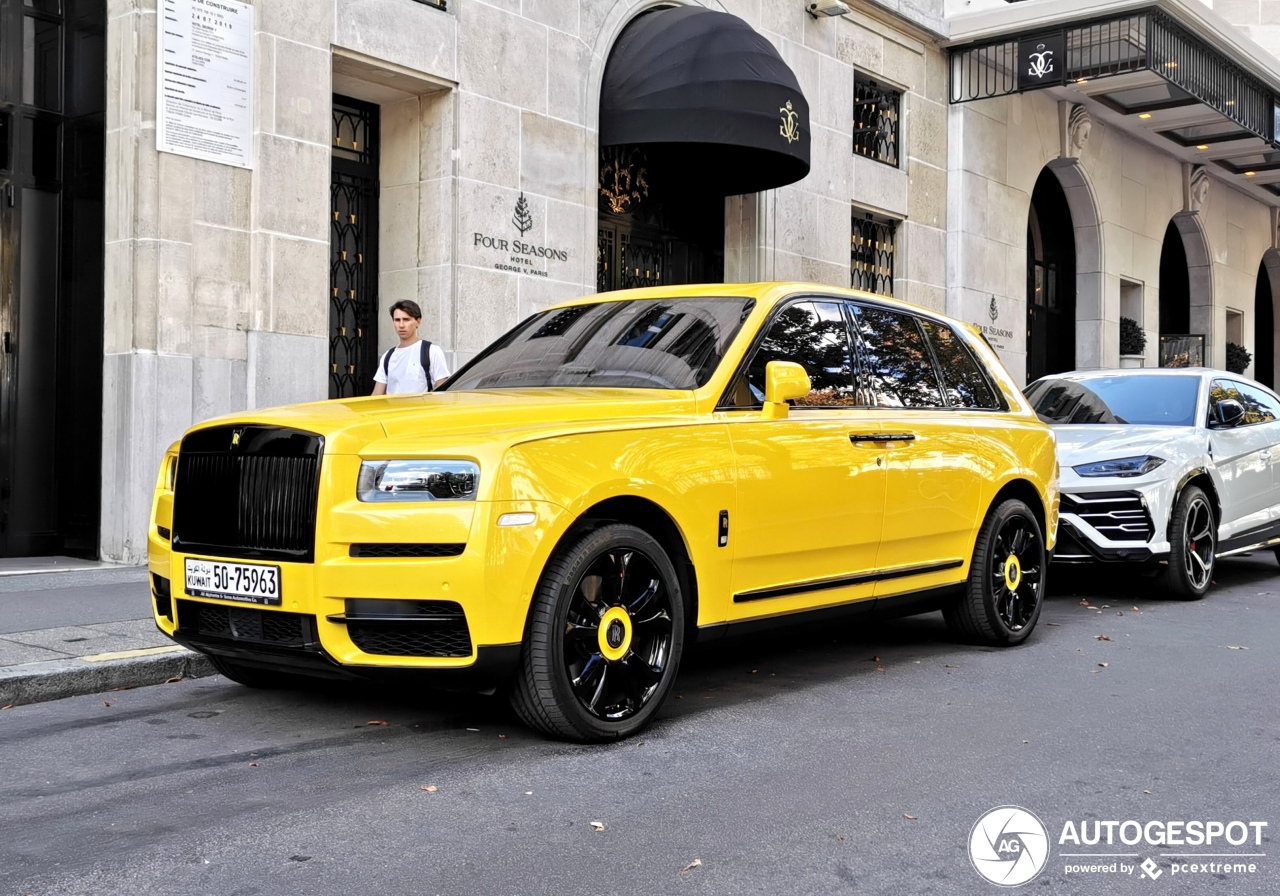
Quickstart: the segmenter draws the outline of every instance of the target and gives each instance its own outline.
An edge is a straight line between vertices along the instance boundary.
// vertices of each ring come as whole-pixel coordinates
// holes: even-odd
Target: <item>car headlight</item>
[[[357,497],[361,502],[473,501],[476,497],[480,469],[475,463],[463,460],[378,460],[362,462],[358,480]]]
[[[1073,470],[1082,477],[1135,477],[1151,472],[1165,462],[1163,458],[1147,455],[1144,456],[1121,458],[1073,466]]]

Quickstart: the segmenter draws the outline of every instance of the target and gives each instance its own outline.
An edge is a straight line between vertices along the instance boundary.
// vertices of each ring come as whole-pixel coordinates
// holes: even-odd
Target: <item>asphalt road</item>
[[[969,836],[979,817],[996,806],[1024,806],[1045,825],[1049,852],[1043,871],[1020,892],[1084,894],[1272,894],[1280,892],[1280,788],[1276,684],[1280,679],[1280,565],[1265,555],[1224,562],[1208,599],[1190,604],[1159,600],[1143,578],[1058,579],[1035,637],[1021,649],[991,650],[953,643],[938,614],[882,624],[794,630],[782,638],[726,642],[687,659],[673,699],[652,728],[633,740],[605,747],[568,746],[532,736],[497,699],[433,693],[393,694],[365,689],[259,693],[217,677],[0,711],[0,896],[11,894],[513,894],[995,894],[1004,891],[980,877],[969,859]],[[1174,847],[1059,844],[1066,823],[1125,821],[1265,822],[1261,842],[1183,851],[1229,853],[1229,857],[1171,858]],[[1152,858],[1158,878],[1118,869]],[[1111,865],[1118,870],[1068,874],[1068,864]],[[1253,873],[1212,870],[1223,862],[1255,865]],[[1078,858],[1070,853],[1127,853],[1129,858]],[[1033,830],[1012,847],[1034,852]]]

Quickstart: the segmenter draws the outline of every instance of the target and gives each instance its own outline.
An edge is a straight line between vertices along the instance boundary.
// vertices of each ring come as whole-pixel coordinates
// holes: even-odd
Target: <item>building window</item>
[[[856,74],[853,110],[853,153],[896,167],[899,163],[901,93],[870,78]]]
[[[851,253],[851,287],[875,294],[892,296],[894,292],[894,272],[895,238],[897,222],[854,209],[852,216]]]

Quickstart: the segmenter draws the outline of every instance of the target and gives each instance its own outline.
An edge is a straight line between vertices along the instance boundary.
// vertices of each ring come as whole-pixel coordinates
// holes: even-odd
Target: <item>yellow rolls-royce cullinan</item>
[[[526,723],[552,736],[587,742],[621,738],[645,726],[668,696],[686,645],[742,627],[774,626],[809,612],[905,614],[941,609],[949,626],[969,640],[1007,646],[1027,639],[1039,617],[1059,510],[1055,444],[986,342],[969,326],[906,304],[815,284],[673,286],[595,295],[535,313],[481,353],[434,393],[339,400],[247,412],[198,424],[168,451],[159,474],[148,536],[155,620],[174,640],[206,654],[226,677],[250,686],[280,686],[297,676],[362,677],[419,672],[444,683],[503,688]]]

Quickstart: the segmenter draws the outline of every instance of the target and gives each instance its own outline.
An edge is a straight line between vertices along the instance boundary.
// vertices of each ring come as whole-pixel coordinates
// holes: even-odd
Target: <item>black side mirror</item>
[[[1212,425],[1216,428],[1230,428],[1239,424],[1246,414],[1245,408],[1239,401],[1232,399],[1223,399],[1215,405],[1212,417]]]

